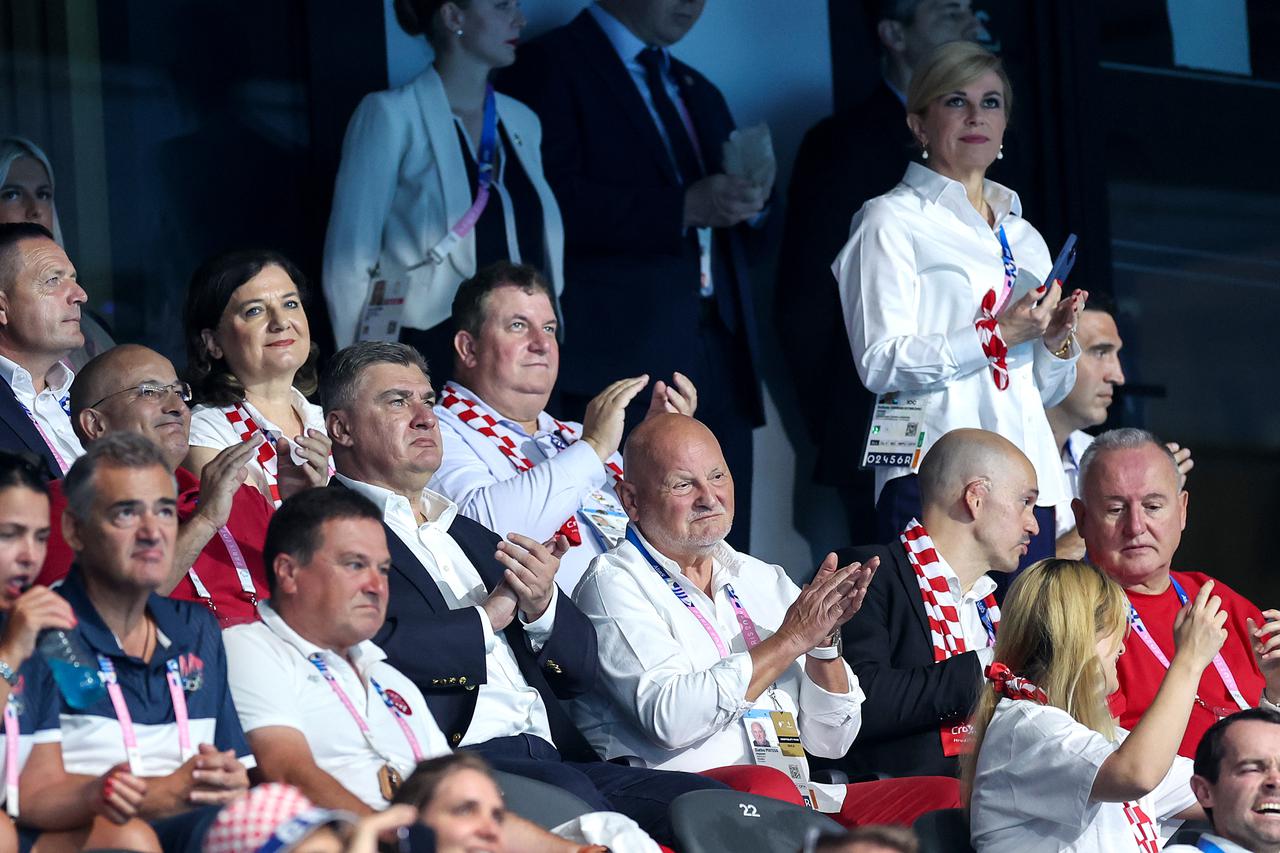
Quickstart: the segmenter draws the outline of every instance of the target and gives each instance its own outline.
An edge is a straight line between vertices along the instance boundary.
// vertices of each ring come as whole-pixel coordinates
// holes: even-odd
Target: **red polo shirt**
[[[203,603],[215,612],[223,628],[258,620],[258,616],[250,595],[242,589],[230,552],[220,535],[215,534],[199,554],[192,568],[209,592],[212,603],[198,596],[189,572],[169,594],[170,598]],[[242,555],[251,576],[258,601],[269,597],[263,562],[262,549],[273,508],[256,488],[246,483],[234,494],[227,526]],[[67,503],[60,479],[50,482],[51,532],[46,559],[36,583],[50,585],[66,576],[74,559],[74,554],[62,536],[61,518]],[[178,488],[179,522],[186,523],[196,513],[200,483],[197,477],[180,466],[175,472]]]
[[[1224,626],[1229,633],[1220,653],[1243,697],[1252,707],[1257,705],[1266,682],[1253,656],[1246,620],[1250,618],[1259,626],[1265,622],[1258,607],[1215,578],[1213,594],[1220,597],[1228,618]],[[1131,730],[1152,702],[1166,671],[1137,633],[1130,631],[1117,667],[1120,688],[1127,706],[1120,718],[1120,725]],[[1179,753],[1191,759],[1203,734],[1217,719],[1216,714],[1232,714],[1238,709],[1216,667],[1211,663],[1203,672],[1197,694],[1212,711],[1198,703],[1194,704]],[[1127,591],[1128,598],[1140,615],[1152,638],[1170,662],[1174,655],[1173,626],[1175,618],[1182,605],[1171,583],[1163,593],[1156,595]],[[1199,590],[1210,577],[1203,573],[1175,572],[1170,575],[1178,580],[1190,600],[1194,600]]]

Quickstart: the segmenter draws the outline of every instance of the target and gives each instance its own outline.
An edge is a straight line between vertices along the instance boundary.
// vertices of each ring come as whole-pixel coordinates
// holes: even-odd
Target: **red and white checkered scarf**
[[[969,650],[965,641],[956,600],[942,571],[942,563],[924,526],[914,517],[900,536],[908,560],[916,574],[929,624],[935,662],[946,660]],[[993,595],[989,594],[984,600],[993,627],[998,629],[1000,612]]]

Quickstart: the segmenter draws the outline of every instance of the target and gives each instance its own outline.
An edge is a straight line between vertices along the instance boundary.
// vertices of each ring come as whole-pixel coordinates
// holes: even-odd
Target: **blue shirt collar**
[[[77,617],[79,632],[92,652],[114,658],[133,659],[124,652],[111,630],[106,626],[89,596],[83,582],[83,570],[77,565],[73,565],[69,573],[56,590],[68,601]],[[187,629],[176,617],[173,602],[151,592],[147,605],[147,610],[156,624],[158,631],[166,639],[159,643],[150,663],[154,665],[177,656],[183,651],[182,644],[174,641],[182,637]]]
[[[636,62],[638,54],[649,46],[639,38],[620,21],[594,2],[587,10],[598,24],[620,58],[628,65]],[[661,49],[665,59],[667,55],[666,49]]]

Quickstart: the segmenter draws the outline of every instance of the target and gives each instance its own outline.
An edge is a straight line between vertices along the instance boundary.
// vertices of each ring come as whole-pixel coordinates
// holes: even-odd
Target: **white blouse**
[[[207,448],[219,451],[242,441],[240,431],[226,416],[235,406],[216,406],[201,403],[192,409],[189,446]],[[291,391],[293,409],[306,428],[326,432],[324,416],[320,407],[310,402],[294,387]],[[270,421],[246,400],[240,403],[263,431],[273,433],[272,441],[285,434],[292,443],[296,437]],[[267,473],[255,455],[249,463],[250,472],[249,481],[270,499]],[[269,463],[271,477],[276,477],[276,461],[274,457]],[[294,462],[302,462],[295,449]],[[330,455],[329,466],[333,470],[333,461]]]
[[[860,728],[863,693],[856,677],[845,663],[849,692],[833,695],[813,682],[804,671],[805,656],[801,656],[752,704],[745,696],[753,671],[752,661],[725,587],[731,585],[764,640],[773,635],[800,591],[779,566],[769,565],[720,543],[715,556],[711,599],[683,575],[678,566],[645,543],[651,554],[676,578],[728,648],[729,656],[722,659],[713,640],[634,545],[627,541],[594,560],[575,591],[574,601],[596,629],[601,667],[598,689],[571,704],[576,724],[604,759],[635,755],[650,767],[698,772],[717,767],[753,763],[748,737],[740,719],[753,707],[795,714],[806,752],[836,758],[846,753]]]
[[[999,701],[978,756],[971,805],[971,839],[979,853],[1059,853],[1113,853],[1139,850],[1122,803],[1095,802],[1089,798],[1100,766],[1119,746],[1128,733],[1118,729],[1119,740],[1113,742],[1077,721],[1060,708],[1004,698]],[[1159,822],[1174,816],[1197,802],[1189,784],[1193,762],[1178,755],[1159,787],[1137,802],[1159,831]]]
[[[1001,243],[988,223],[969,203],[962,184],[912,162],[898,187],[866,203],[851,222],[851,238],[833,263],[856,367],[863,384],[875,394],[897,391],[915,392],[924,398],[925,452],[940,436],[955,428],[982,428],[1004,435],[1027,454],[1038,476],[1041,506],[1052,506],[1067,498],[1069,491],[1045,409],[1064,399],[1074,385],[1078,345],[1065,360],[1054,357],[1038,338],[1008,349],[1009,387],[1001,392],[995,385],[974,324],[981,317],[980,302],[986,292],[1004,283]],[[1024,270],[1043,280],[1052,266],[1048,250],[1040,234],[1023,219],[1017,194],[988,180],[983,194],[1005,232],[1020,273]],[[877,468],[877,496],[887,480],[911,473],[911,468]],[[853,437],[860,453],[862,436]]]

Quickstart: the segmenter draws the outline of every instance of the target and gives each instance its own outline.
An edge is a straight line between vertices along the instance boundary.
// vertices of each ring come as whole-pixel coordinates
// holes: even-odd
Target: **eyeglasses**
[[[105,396],[88,407],[92,408],[98,406],[107,399],[121,394],[132,393],[136,395],[139,400],[158,401],[165,399],[169,394],[173,394],[186,404],[192,400],[192,392],[190,386],[185,382],[180,381],[168,385],[152,382],[144,382],[135,387],[121,390]]]

